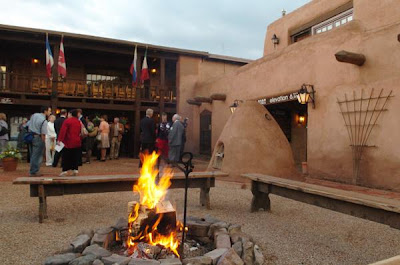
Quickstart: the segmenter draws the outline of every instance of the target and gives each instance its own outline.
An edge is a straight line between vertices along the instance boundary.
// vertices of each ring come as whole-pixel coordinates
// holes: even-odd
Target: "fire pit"
[[[163,169],[162,176],[158,178],[159,173],[156,169],[158,155],[154,153],[149,155],[144,155],[140,178],[133,188],[133,192],[138,192],[140,196],[140,202],[134,201],[128,203],[128,218],[122,217],[113,226],[102,228],[96,230],[82,231],[71,243],[68,247],[57,254],[45,260],[44,265],[98,265],[102,264],[109,265],[144,264],[155,265],[159,264],[172,265],[188,264],[199,265],[226,265],[231,264],[244,265],[260,265],[264,263],[264,258],[258,246],[254,244],[252,238],[241,231],[241,226],[218,220],[210,216],[202,218],[188,217],[186,223],[185,212],[183,217],[186,229],[177,217],[176,210],[171,202],[164,199],[171,184],[172,169]]]

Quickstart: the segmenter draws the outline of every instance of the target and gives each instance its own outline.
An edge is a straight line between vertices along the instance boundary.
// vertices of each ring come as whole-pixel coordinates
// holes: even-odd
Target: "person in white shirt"
[[[49,121],[47,124],[47,133],[45,137],[46,157],[46,166],[52,166],[53,161],[55,152],[54,147],[55,149],[55,140],[57,135],[56,134],[54,125],[55,117],[54,115],[50,115],[49,117]]]

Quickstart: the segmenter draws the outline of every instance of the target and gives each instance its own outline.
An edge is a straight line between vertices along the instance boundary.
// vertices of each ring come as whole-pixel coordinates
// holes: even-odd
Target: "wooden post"
[[[337,61],[341,62],[348,63],[356,65],[361,66],[365,63],[366,59],[366,57],[362,54],[354,53],[342,50],[336,53],[335,56],[337,60]]]
[[[52,112],[55,113],[56,108],[57,110],[58,100],[58,81],[59,83],[58,76],[59,76],[58,69],[58,63],[59,49],[59,45],[57,45],[57,41],[56,43],[53,47],[54,55],[54,65],[52,69],[52,80],[51,99],[50,103],[52,110]]]
[[[45,192],[44,185],[38,185],[38,189],[39,205],[39,223],[43,223],[43,220],[48,218],[47,213],[47,201]]]
[[[266,211],[270,211],[270,204],[269,193],[260,192],[258,189],[258,185],[257,181],[252,181],[251,192],[252,190],[253,196],[251,204],[251,212],[255,212],[262,208],[263,209]]]
[[[201,206],[208,208],[206,209],[211,209],[210,200],[210,194],[209,196],[210,188],[210,178],[206,178],[208,179],[205,179],[205,183],[204,187],[201,188],[200,195],[200,202]]]
[[[161,80],[160,95],[160,100],[159,105],[160,115],[163,111],[164,113],[164,98],[166,89],[165,84],[165,58],[160,58],[160,76]]]
[[[140,145],[139,147],[140,141],[140,117],[141,97],[141,81],[139,78],[141,70],[141,66],[142,62],[141,59],[139,59],[137,63],[138,71],[137,70],[138,79],[138,83],[136,87],[135,96],[135,114],[134,135],[134,157],[139,157]],[[138,55],[138,58],[142,57]]]

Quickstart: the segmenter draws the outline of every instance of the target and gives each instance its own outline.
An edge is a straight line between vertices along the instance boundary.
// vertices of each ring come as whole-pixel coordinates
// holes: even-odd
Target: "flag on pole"
[[[46,64],[47,76],[51,81],[52,79],[52,68],[54,64],[54,61],[52,53],[50,47],[48,39],[48,33],[46,33]]]
[[[64,78],[66,78],[67,75],[66,64],[64,50],[63,40],[63,36],[62,34],[60,45],[59,55],[58,60],[58,71],[59,75],[60,75]]]
[[[145,54],[142,66],[141,76],[141,80],[143,84],[144,82],[144,81],[149,79],[149,74],[147,60],[147,46],[146,49]]]
[[[130,68],[130,72],[132,76],[132,86],[135,86],[137,83],[137,45],[135,46],[134,57]]]

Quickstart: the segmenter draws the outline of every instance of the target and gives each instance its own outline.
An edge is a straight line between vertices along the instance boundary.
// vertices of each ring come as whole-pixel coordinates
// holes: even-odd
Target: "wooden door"
[[[211,120],[212,114],[210,111],[204,110],[200,115],[200,154],[209,155],[211,155]]]

